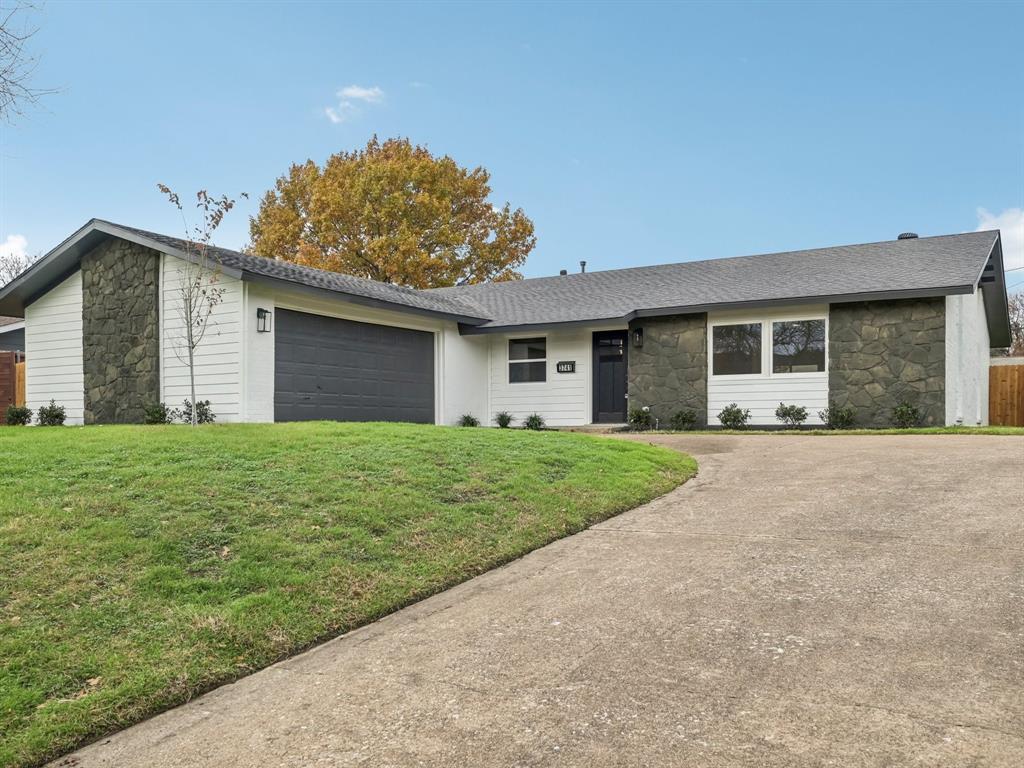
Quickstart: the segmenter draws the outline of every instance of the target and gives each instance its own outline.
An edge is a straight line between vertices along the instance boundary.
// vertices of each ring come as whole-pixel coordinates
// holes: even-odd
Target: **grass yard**
[[[336,636],[670,490],[696,472],[695,462],[680,454],[647,445],[575,434],[405,425],[308,423],[199,427],[0,428],[0,765],[35,765],[331,637]]]
[[[825,436],[832,435],[925,435],[962,434],[985,435],[1009,435],[1024,436],[1024,427],[1008,426],[946,426],[936,427],[861,429],[832,430],[824,429],[766,429],[755,427],[739,430],[706,430],[672,431],[662,430],[649,432],[653,434],[675,434],[748,435],[752,434],[800,436],[811,435]]]

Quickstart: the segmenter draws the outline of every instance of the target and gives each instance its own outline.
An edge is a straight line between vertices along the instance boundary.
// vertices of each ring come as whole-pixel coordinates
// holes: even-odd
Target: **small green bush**
[[[196,418],[197,424],[211,424],[215,422],[215,416],[211,408],[211,401],[207,400],[196,402]],[[182,411],[175,410],[173,413],[178,416],[183,423],[191,424],[192,418],[192,405],[190,401],[185,399]]]
[[[808,416],[807,410],[805,407],[780,403],[775,412],[776,418],[781,422],[789,427],[796,428],[805,422]]]
[[[750,415],[749,409],[742,409],[735,403],[731,403],[722,409],[717,416],[723,427],[724,428],[738,430],[745,428]]]
[[[906,400],[901,400],[892,410],[892,414],[891,419],[894,426],[903,429],[919,426],[922,419],[922,415],[919,409]]]
[[[66,411],[65,407],[56,405],[52,398],[49,405],[42,406],[38,409],[37,416],[37,421],[40,426],[62,426],[66,419]]]
[[[144,420],[145,424],[167,424],[172,423],[180,416],[180,412],[176,409],[170,409],[163,403],[153,403],[144,407]]]
[[[9,426],[24,426],[31,423],[32,415],[32,410],[24,406],[19,406],[11,404],[7,408],[5,414],[5,424]]]
[[[458,426],[463,427],[479,427],[480,425],[479,419],[470,414],[463,414],[458,421]]]
[[[669,420],[670,428],[675,431],[686,431],[694,428],[697,421],[697,414],[693,411],[688,409],[684,409],[678,411],[671,416]]]
[[[630,410],[628,416],[628,421],[632,429],[636,431],[646,431],[652,429],[653,425],[653,418],[648,407],[638,407]]]
[[[853,427],[855,423],[855,412],[852,406],[841,407],[830,400],[829,406],[818,413],[819,417],[827,429],[840,430],[849,429]]]
[[[503,411],[496,414],[494,419],[499,428],[508,428],[514,420],[512,414],[506,411]]]
[[[524,429],[537,431],[545,429],[545,422],[542,416],[537,413],[532,413],[524,419],[523,424]]]

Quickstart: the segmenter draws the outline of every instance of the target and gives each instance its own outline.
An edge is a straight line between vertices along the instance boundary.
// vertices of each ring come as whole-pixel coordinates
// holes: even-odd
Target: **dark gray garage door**
[[[275,363],[275,421],[321,420],[434,422],[434,341],[432,333],[332,318],[279,309],[276,314]]]

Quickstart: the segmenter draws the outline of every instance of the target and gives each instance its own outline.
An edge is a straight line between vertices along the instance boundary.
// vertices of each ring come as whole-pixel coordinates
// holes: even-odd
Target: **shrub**
[[[508,428],[514,420],[512,414],[506,411],[502,411],[495,415],[495,421],[500,428]]]
[[[724,428],[737,430],[745,428],[750,415],[749,409],[742,409],[735,403],[731,403],[722,409],[718,414],[718,418]]]
[[[211,402],[208,400],[204,401],[197,401],[196,406],[196,418],[197,424],[210,424],[215,422],[215,416],[211,408]],[[178,416],[183,423],[190,424],[192,420],[192,405],[190,401],[185,399],[182,411],[175,410],[173,413]]]
[[[37,414],[37,421],[40,426],[62,426],[66,418],[66,411],[65,407],[56,405],[52,398],[50,404],[39,408]]]
[[[905,400],[901,400],[892,410],[892,422],[896,427],[904,429],[914,427],[919,425],[922,419],[922,415],[917,407]]]
[[[633,430],[640,431],[650,430],[653,426],[653,419],[648,406],[630,409],[628,416],[628,421]]]
[[[819,417],[827,429],[841,430],[853,428],[855,421],[855,412],[852,406],[841,407],[830,400],[829,406],[818,413]]]
[[[5,424],[9,426],[23,426],[27,425],[31,422],[32,414],[32,410],[24,406],[19,406],[11,404],[7,408],[5,414]]]
[[[545,429],[545,422],[542,416],[537,413],[532,413],[523,420],[523,425],[524,429],[537,431]]]
[[[697,415],[693,410],[684,409],[678,411],[671,416],[669,420],[670,429],[677,431],[684,431],[693,429],[697,421]]]
[[[145,424],[168,424],[180,417],[180,412],[176,409],[170,409],[163,403],[155,403],[144,406],[144,420]]]
[[[470,414],[463,414],[458,421],[458,426],[463,427],[479,427],[480,425],[479,419]]]
[[[794,405],[786,405],[781,402],[775,412],[776,418],[781,422],[790,427],[798,427],[805,422],[808,416],[807,410],[805,407]]]

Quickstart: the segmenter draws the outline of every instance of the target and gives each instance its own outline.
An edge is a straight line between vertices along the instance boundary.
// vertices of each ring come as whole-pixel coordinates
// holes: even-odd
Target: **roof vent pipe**
[[[561,269],[559,273],[560,276],[566,276],[568,273],[566,269]]]
[[[898,235],[897,239],[900,240],[917,239],[919,234],[912,232],[905,232]]]
[[[580,264],[580,269],[581,273],[585,273],[586,269],[586,264],[588,263],[584,260],[582,260],[578,263]]]

